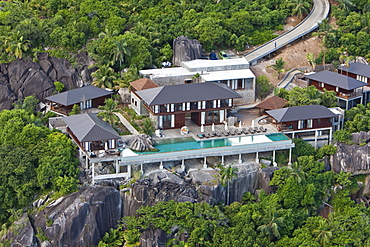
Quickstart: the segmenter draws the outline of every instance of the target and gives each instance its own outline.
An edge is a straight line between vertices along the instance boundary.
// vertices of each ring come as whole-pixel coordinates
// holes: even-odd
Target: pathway
[[[327,17],[329,13],[330,7],[328,0],[313,0],[313,8],[310,14],[299,24],[291,30],[266,43],[251,51],[244,55],[247,61],[251,64],[256,64],[258,60],[269,54],[300,38],[318,28],[319,24]]]
[[[117,113],[114,114],[117,115],[121,122],[131,133],[135,135],[139,135],[139,133],[129,122],[122,114],[117,112]]]

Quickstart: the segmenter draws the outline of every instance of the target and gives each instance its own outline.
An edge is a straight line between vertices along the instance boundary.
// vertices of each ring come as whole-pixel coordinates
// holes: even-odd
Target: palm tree
[[[110,64],[106,65],[104,65],[90,75],[95,79],[93,83],[91,83],[95,86],[102,88],[113,88],[114,86],[114,80],[117,79],[114,72],[113,68],[110,67]]]
[[[105,105],[103,106],[99,106],[98,108],[103,111],[98,113],[98,115],[100,118],[101,116],[104,121],[107,121],[111,124],[109,125],[114,125],[119,119],[117,115],[114,113],[119,111],[116,108],[118,103],[113,100],[114,99],[109,98],[104,101]]]
[[[340,55],[339,59],[345,63],[345,65],[347,72],[347,77],[348,75],[348,71],[350,66],[350,62],[353,58],[352,56],[348,56],[347,52],[345,52],[345,55]]]
[[[332,238],[332,231],[330,222],[327,219],[323,218],[319,220],[319,224],[318,228],[313,230],[312,233],[314,235],[315,239],[321,246],[325,246],[329,243],[331,238]]]
[[[23,58],[25,53],[29,49],[30,41],[28,40],[24,40],[23,36],[19,33],[21,32],[19,30],[18,32],[6,38],[5,43],[4,41],[5,50],[19,59]]]
[[[313,36],[317,36],[322,37],[322,41],[323,49],[322,47],[323,55],[323,61],[324,71],[325,69],[325,54],[326,56],[325,50],[326,52],[325,48],[327,44],[327,42],[328,36],[332,34],[332,28],[330,24],[329,23],[328,19],[326,19],[322,21],[323,22],[319,25],[319,29],[318,32],[315,32],[311,35]]]
[[[352,11],[352,7],[355,7],[355,4],[349,0],[338,0],[339,4],[338,8],[339,6],[339,10],[340,9],[346,12],[347,13],[351,12]]]
[[[284,72],[284,67],[286,63],[286,62],[281,59],[283,58],[278,58],[275,62],[275,64],[268,66],[274,69],[276,72],[277,70],[278,75],[278,79],[280,79],[280,74]]]
[[[237,175],[238,169],[229,165],[226,167],[219,165],[220,171],[220,181],[222,186],[225,187],[227,184],[227,206],[229,203],[229,191],[230,187],[229,184],[233,179],[237,177]]]
[[[316,65],[315,61],[315,57],[313,53],[307,53],[306,56],[307,59],[309,64],[310,65],[312,66],[312,70],[315,71]]]
[[[151,120],[149,119],[151,118],[146,118],[143,123],[142,127],[142,131],[146,134],[150,136],[154,133],[155,129],[155,128]]]
[[[123,235],[125,240],[125,242],[124,247],[131,247],[140,246],[140,231],[137,229],[133,229],[135,230],[128,230],[124,231]]]
[[[128,49],[127,48],[127,44],[125,40],[123,39],[119,40],[114,40],[113,42],[115,45],[115,47],[113,55],[113,59],[115,62],[119,62],[120,69],[125,60],[126,56],[126,55],[130,55],[130,53]]]
[[[304,0],[294,0],[293,2],[289,4],[289,5],[293,7],[292,11],[292,15],[296,15],[300,18],[304,17],[303,16],[303,15],[308,14],[310,7],[310,3]]]
[[[280,225],[282,225],[284,218],[278,216],[276,209],[272,208],[267,212],[267,217],[265,217],[262,221],[265,223],[257,228],[257,230],[269,237],[270,242],[271,242],[275,239],[279,239],[280,238],[280,234],[279,229],[280,231]]]

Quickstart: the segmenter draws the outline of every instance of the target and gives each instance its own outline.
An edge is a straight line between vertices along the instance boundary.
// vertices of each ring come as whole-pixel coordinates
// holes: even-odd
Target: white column
[[[292,166],[290,165],[292,165],[291,159],[292,157],[292,148],[290,148],[289,151],[289,156],[288,165]]]
[[[154,111],[155,113],[159,113],[159,105],[155,105],[154,107]]]
[[[119,172],[119,162],[117,157],[116,164],[116,174],[120,173]]]
[[[259,163],[259,154],[260,153],[256,152],[256,157],[255,162],[258,163]]]
[[[317,136],[318,134],[316,129],[315,131],[315,139],[314,146],[316,150],[317,148]]]
[[[190,109],[190,102],[187,102],[186,105],[187,105],[187,109],[185,110],[189,111]]]
[[[273,166],[276,167],[277,165],[275,161],[276,152],[277,151],[273,150]]]
[[[205,117],[206,113],[205,112],[201,112],[201,124],[205,124],[205,120],[206,116]]]
[[[202,107],[202,101],[199,101],[198,104],[198,109],[201,109]]]
[[[207,168],[207,164],[206,157],[204,157],[204,159],[203,168]]]
[[[85,169],[88,170],[89,165],[88,167],[89,160],[88,155],[84,156],[86,157],[85,164]]]
[[[127,165],[127,169],[128,177],[131,178],[131,165]]]
[[[206,101],[202,101],[202,109],[206,109]]]
[[[217,101],[218,106],[216,107],[220,108],[221,106],[221,100],[217,100]]]
[[[224,165],[224,156],[222,154],[221,159],[221,164]]]
[[[141,174],[143,174],[143,163],[141,163],[140,166]]]
[[[182,103],[182,110],[185,111],[186,111],[186,103]]]
[[[240,152],[239,156],[239,160],[238,161],[240,165],[242,162],[242,154]]]
[[[161,170],[163,170],[163,162],[161,160],[159,168]]]
[[[173,115],[175,114],[171,115],[171,127],[175,127],[175,115]]]
[[[329,145],[331,143],[332,139],[332,127],[329,132]]]
[[[219,111],[220,117],[220,123],[223,123],[225,120],[225,110],[221,110]]]
[[[292,139],[296,138],[295,137],[295,132],[293,132],[292,135]]]
[[[232,105],[232,99],[229,99],[229,103],[228,101],[229,105],[230,108]]]
[[[185,167],[184,158],[182,161],[181,168],[184,172],[185,171]]]
[[[213,100],[213,108],[217,108],[217,100]]]
[[[94,175],[95,171],[95,163],[92,163],[92,185],[94,185],[95,180],[94,182],[95,173]]]
[[[163,116],[158,116],[158,121],[159,119],[158,124],[159,128],[162,128],[163,126]]]
[[[168,112],[170,112],[170,104],[168,104],[166,105],[167,111]]]

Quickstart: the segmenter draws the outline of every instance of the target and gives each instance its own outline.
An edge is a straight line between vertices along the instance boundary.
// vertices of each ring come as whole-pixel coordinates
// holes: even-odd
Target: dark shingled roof
[[[138,96],[142,99],[149,105],[156,105],[171,104],[188,102],[207,101],[221,99],[241,98],[241,96],[230,88],[223,84],[219,83],[214,83],[209,82],[205,83],[195,83],[163,86],[155,88],[138,91],[136,92]]]
[[[134,89],[138,91],[141,90],[148,89],[152,88],[159,87],[159,85],[153,81],[149,79],[144,77],[144,78],[139,79],[132,82],[130,84]]]
[[[342,66],[338,69],[345,71],[349,70],[348,71],[348,72],[353,73],[357,75],[366,76],[364,77],[370,78],[370,66],[362,63],[354,63],[349,65],[351,66],[348,69],[346,66]]]
[[[97,117],[97,114],[89,113],[85,113],[87,114],[82,114],[69,116],[64,118],[63,119],[71,131],[76,137],[80,142],[90,142],[95,141],[116,139],[120,139],[120,137],[114,129],[106,122]]]
[[[365,83],[350,77],[348,77],[345,75],[341,75],[341,74],[329,71],[323,71],[309,75],[306,75],[305,78],[325,83],[326,84],[332,85],[340,88],[348,90],[351,90],[368,85]]]
[[[83,87],[71,90],[54,95],[46,98],[46,100],[51,101],[57,103],[61,105],[67,106],[71,105],[78,104],[82,101],[89,100],[113,94],[114,93],[94,86],[85,86],[87,87]]]
[[[273,110],[267,111],[266,113],[271,116],[279,122],[285,122],[303,120],[313,119],[326,118],[336,117],[336,115],[332,111],[325,107],[320,105],[308,105],[306,106],[301,106],[291,107]]]
[[[255,106],[256,107],[258,108],[271,110],[276,109],[282,108],[287,105],[288,101],[277,96],[272,96],[267,98]]]

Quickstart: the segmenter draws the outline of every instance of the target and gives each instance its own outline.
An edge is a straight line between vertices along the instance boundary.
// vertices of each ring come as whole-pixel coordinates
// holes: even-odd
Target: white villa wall
[[[148,110],[144,107],[143,102],[137,95],[132,92],[131,93],[131,108],[135,110],[135,112],[139,115],[148,116],[149,114]],[[136,101],[136,105],[135,103]]]

